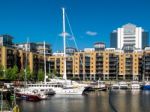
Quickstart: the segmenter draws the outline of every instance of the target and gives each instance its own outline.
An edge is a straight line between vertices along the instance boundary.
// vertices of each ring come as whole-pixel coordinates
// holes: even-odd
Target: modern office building
[[[7,34],[3,34],[5,35],[0,35],[0,46],[4,46],[11,47],[13,46],[13,41],[12,43],[13,37]]]
[[[36,52],[40,54],[43,54],[44,52],[44,43],[40,42],[31,42],[29,43],[25,43],[15,44],[15,46],[17,49],[21,49],[29,52]],[[50,44],[46,43],[45,44],[45,51],[46,55],[51,55],[51,51],[52,53],[51,48]]]
[[[143,49],[148,46],[149,42],[149,33],[140,27],[137,27],[136,25],[128,23],[129,24],[124,25],[120,28],[117,28],[119,29],[113,31],[110,36],[110,47],[112,48],[116,48],[121,49],[125,46],[133,46],[133,48],[138,49]]]
[[[95,52],[96,51],[98,51],[105,50],[105,46],[106,47],[104,43],[101,42],[98,42],[94,43]]]

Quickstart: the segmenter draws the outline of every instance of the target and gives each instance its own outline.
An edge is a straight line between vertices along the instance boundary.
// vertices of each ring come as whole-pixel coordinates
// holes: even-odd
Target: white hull
[[[114,84],[110,87],[113,89],[128,89],[128,84],[127,86],[126,82],[121,82]]]
[[[77,95],[81,95],[83,93],[84,89],[84,87],[72,87],[74,86],[65,88],[64,89],[63,85],[57,84],[59,85],[55,84],[28,84],[28,88],[31,89],[46,90],[50,89],[54,90],[56,94],[62,94],[66,95],[70,94],[74,95],[72,94]]]
[[[140,85],[138,81],[133,81],[131,84],[131,89],[140,89]]]
[[[140,89],[140,85],[131,85],[131,89]]]
[[[114,84],[110,87],[113,89],[119,89],[120,88],[119,84]]]

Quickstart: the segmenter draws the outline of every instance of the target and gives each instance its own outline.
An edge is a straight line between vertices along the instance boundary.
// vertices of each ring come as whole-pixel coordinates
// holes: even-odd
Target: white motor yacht
[[[131,89],[140,89],[140,85],[138,81],[132,81],[131,84]]]
[[[114,83],[116,84],[112,84],[111,89],[119,89],[120,87],[118,83]]]
[[[126,82],[122,81],[120,82],[119,83],[119,88],[122,89],[128,89],[128,84]]]

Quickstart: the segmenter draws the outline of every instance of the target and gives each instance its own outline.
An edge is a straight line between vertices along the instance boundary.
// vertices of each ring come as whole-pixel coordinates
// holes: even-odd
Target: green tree
[[[5,73],[6,77],[6,79],[11,80],[12,80],[12,76],[11,78],[12,74],[11,76],[12,68],[7,68]]]
[[[11,80],[16,80],[18,77],[18,68],[15,64],[14,66],[11,70],[12,74],[11,72]]]
[[[44,73],[42,69],[39,69],[38,74],[38,81],[43,81],[44,79]]]
[[[0,79],[3,79],[4,77],[4,68],[1,64],[0,66]]]
[[[31,80],[31,72],[29,66],[27,66],[26,71],[26,76],[27,80]]]
[[[16,80],[18,75],[18,67],[16,65],[12,68],[10,68],[6,69],[6,79],[11,80]]]
[[[23,69],[21,69],[18,75],[18,79],[23,81],[24,79],[25,74]]]

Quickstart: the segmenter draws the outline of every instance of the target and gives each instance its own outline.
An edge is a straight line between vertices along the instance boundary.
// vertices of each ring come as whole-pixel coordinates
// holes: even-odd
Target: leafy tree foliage
[[[39,69],[38,74],[38,81],[43,81],[44,79],[44,73],[42,69]]]
[[[0,66],[0,79],[3,79],[4,77],[4,68],[1,64]]]
[[[18,75],[18,67],[16,65],[12,68],[10,68],[6,69],[6,79],[11,80],[16,80]]]
[[[31,72],[29,66],[27,66],[26,70],[26,74],[27,80],[30,80],[31,78]]]

